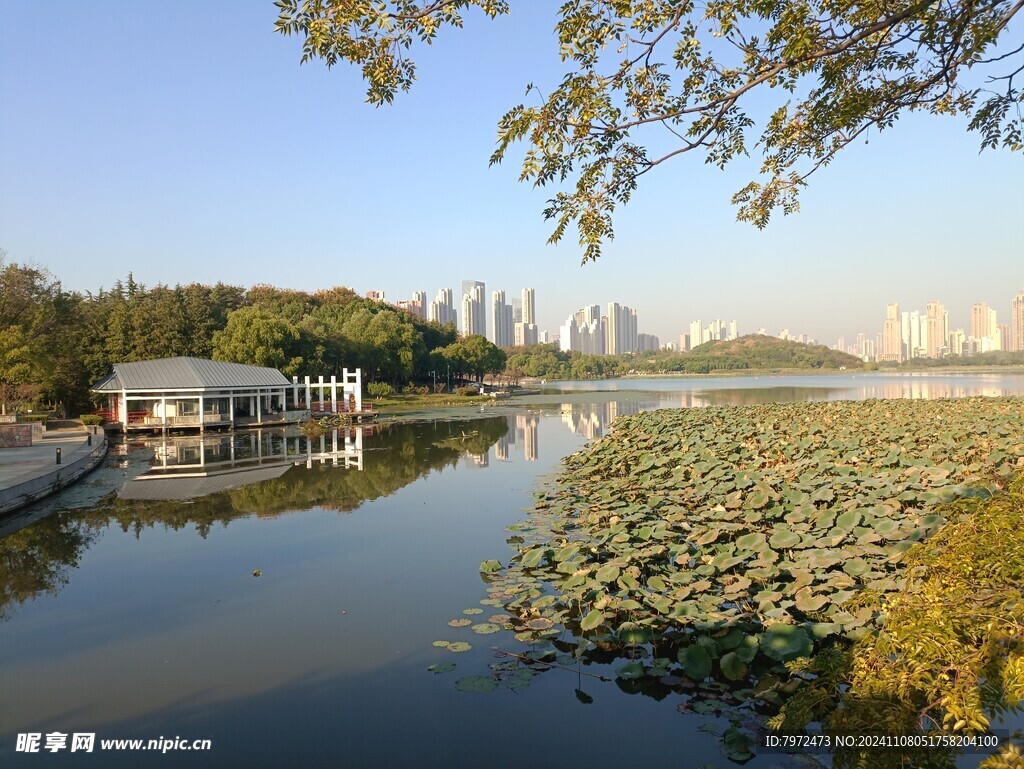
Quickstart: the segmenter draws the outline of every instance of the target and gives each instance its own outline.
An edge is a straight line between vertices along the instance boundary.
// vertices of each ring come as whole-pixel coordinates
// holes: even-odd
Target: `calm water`
[[[488,694],[459,693],[453,683],[463,675],[487,674],[493,647],[521,650],[509,632],[480,636],[446,625],[469,607],[491,612],[477,567],[483,559],[508,560],[507,527],[522,519],[538,481],[557,470],[561,458],[604,433],[614,416],[657,407],[854,398],[1024,394],[1024,375],[853,375],[748,379],[656,379],[569,383],[484,418],[396,424],[364,434],[345,432],[310,442],[295,433],[272,432],[132,442],[118,447],[87,482],[0,524],[0,766],[198,766],[511,767],[727,764],[715,736],[699,729],[716,719],[677,713],[674,695],[660,701],[566,671],[546,671],[521,693],[504,688]],[[212,739],[211,753],[15,753],[17,732],[94,732],[99,738]],[[431,645],[435,639],[470,641],[474,649],[458,655]],[[442,662],[457,662],[456,672],[433,676],[426,667]],[[751,766],[778,766],[777,758],[758,757]],[[573,690],[583,687],[594,704],[579,703]]]

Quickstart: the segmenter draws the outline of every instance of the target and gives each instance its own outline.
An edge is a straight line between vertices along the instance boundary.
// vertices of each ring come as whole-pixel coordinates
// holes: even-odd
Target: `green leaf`
[[[736,652],[729,652],[721,658],[720,663],[723,674],[726,678],[732,681],[736,681],[745,677],[747,673],[747,666]]]
[[[707,650],[699,644],[693,644],[682,649],[678,653],[678,660],[683,667],[688,677],[696,681],[702,680],[709,676],[712,668],[712,662]]]
[[[602,623],[604,616],[602,612],[596,609],[594,609],[582,618],[580,625],[582,630],[587,631],[594,629]]]
[[[803,627],[779,623],[767,627],[760,637],[760,650],[769,657],[780,662],[787,662],[810,654],[813,644]]]

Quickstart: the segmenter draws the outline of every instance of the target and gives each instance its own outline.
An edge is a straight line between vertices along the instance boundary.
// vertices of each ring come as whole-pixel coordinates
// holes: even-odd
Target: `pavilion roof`
[[[114,371],[92,386],[93,392],[104,392],[126,390],[220,389],[235,389],[261,387],[279,387],[293,383],[277,369],[190,357],[176,357],[114,364]]]

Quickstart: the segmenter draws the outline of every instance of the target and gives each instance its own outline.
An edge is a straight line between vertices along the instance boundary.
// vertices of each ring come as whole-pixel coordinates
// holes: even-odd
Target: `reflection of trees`
[[[12,608],[41,593],[48,592],[55,593],[68,583],[68,570],[77,566],[82,553],[91,543],[96,535],[84,522],[70,515],[60,515],[47,518],[0,540],[0,621],[9,618]]]
[[[67,584],[69,569],[76,567],[82,554],[102,528],[113,525],[138,536],[144,529],[159,525],[176,530],[194,525],[202,538],[215,526],[246,515],[270,516],[317,507],[346,512],[356,509],[365,501],[386,497],[431,471],[454,465],[466,453],[485,452],[508,431],[508,422],[503,416],[470,421],[390,425],[364,438],[364,470],[358,471],[325,465],[295,466],[277,478],[187,501],[128,500],[111,497],[91,510],[51,516],[0,540],[0,620],[8,618],[10,608],[42,592],[56,592]]]

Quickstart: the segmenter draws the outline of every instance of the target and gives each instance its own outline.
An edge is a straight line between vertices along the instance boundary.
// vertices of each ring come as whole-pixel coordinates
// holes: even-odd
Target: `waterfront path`
[[[89,435],[82,431],[59,431],[50,437],[34,441],[32,447],[0,449],[0,514],[8,513],[57,491],[73,482],[100,463],[107,450],[107,441],[101,429],[97,434],[91,436],[93,445],[89,445]],[[60,465],[56,464],[56,448],[61,448],[62,460]]]

